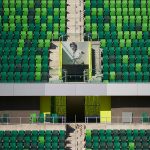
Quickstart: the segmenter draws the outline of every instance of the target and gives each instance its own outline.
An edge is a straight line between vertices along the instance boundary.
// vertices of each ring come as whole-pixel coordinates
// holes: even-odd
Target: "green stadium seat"
[[[38,122],[40,123],[44,123],[44,114],[39,114]],[[37,76],[37,80],[42,77],[41,76],[39,73]]]

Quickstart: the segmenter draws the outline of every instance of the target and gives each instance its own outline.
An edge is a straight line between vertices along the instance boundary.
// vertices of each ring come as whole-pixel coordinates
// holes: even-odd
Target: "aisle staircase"
[[[67,142],[66,146],[66,150],[85,150],[84,146],[85,146],[84,142],[85,134],[85,128],[84,124],[75,124],[71,123],[73,124],[67,124],[66,131],[67,129],[67,135],[66,144]]]
[[[72,41],[77,42],[85,41],[84,40],[84,0],[77,0],[73,1],[71,0],[67,0],[67,5],[68,3],[67,10],[68,14],[67,15],[67,20],[68,18],[67,24],[68,30],[67,28],[67,33],[68,37],[67,41],[72,42]]]
[[[93,64],[94,62],[94,69],[93,67],[94,71],[93,69],[95,75],[92,77],[92,82],[98,82],[96,81],[100,82],[102,79],[102,74],[101,69],[102,71],[101,67],[102,69],[101,59],[102,59],[101,55],[102,49],[100,47],[100,42],[98,41],[92,41],[92,49],[93,53],[92,51],[93,54],[92,54],[94,57],[94,59],[92,58],[94,60]]]
[[[59,46],[60,42],[58,41],[53,41],[50,49],[50,55],[49,56],[50,60],[49,64],[50,68],[50,73],[49,71],[50,77],[49,81],[59,81],[59,60],[60,62],[59,55]]]

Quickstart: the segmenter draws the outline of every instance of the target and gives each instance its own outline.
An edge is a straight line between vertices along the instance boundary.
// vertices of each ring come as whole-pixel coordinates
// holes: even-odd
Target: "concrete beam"
[[[120,84],[122,83],[117,84],[117,83],[110,84],[106,84],[100,83],[102,84],[81,83],[65,83],[57,84],[31,83],[33,84],[26,83],[28,84],[20,83],[10,83],[12,84],[5,83],[1,83],[0,86],[0,96],[116,96],[114,95],[123,96],[149,96],[150,94],[150,85],[148,82],[147,84],[143,83],[128,83]]]

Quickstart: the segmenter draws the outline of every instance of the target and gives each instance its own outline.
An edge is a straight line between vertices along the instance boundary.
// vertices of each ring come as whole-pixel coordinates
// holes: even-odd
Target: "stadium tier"
[[[103,65],[102,69],[103,75],[103,82],[149,82],[150,78],[149,77],[149,66],[150,42],[149,37],[150,39],[149,30],[150,32],[149,19],[150,11],[149,7],[150,5],[150,1],[146,0],[113,0],[85,0],[85,33],[90,35],[93,40],[100,40],[100,44],[102,49]]]
[[[70,29],[74,30],[78,33],[78,22],[74,23],[72,19],[74,16],[70,13],[66,13],[71,10],[67,8],[67,0],[38,0],[40,1],[31,0],[18,1],[12,0],[0,1],[0,26],[1,24],[0,33],[0,82],[48,82],[54,73],[50,71],[52,67],[53,70],[59,70],[59,79],[65,81],[64,76],[65,76],[63,71],[67,68],[68,76],[70,76],[68,67],[64,67],[66,59],[69,65],[72,63],[79,64],[84,64],[88,65],[84,69],[78,68],[78,72],[82,71],[79,75],[82,80],[88,78],[88,80],[92,80],[94,76],[99,75],[102,77],[98,80],[106,83],[111,82],[149,82],[150,78],[149,69],[150,42],[149,37],[149,10],[150,2],[146,0],[132,0],[128,1],[116,0],[118,1],[110,0],[85,0],[83,9],[79,10],[85,14],[82,23],[82,19],[75,16],[75,20],[80,19],[80,28],[83,21],[84,30],[82,34],[82,27],[79,34],[80,36],[85,33],[84,40],[80,39],[78,42],[83,42],[84,48],[86,45],[86,40],[91,43],[91,50],[94,46],[94,41],[100,41],[101,55],[97,58],[92,51],[90,53],[90,45],[86,52],[81,51],[78,47],[78,43],[76,43],[77,49],[73,51],[70,47],[64,47],[63,39],[68,40],[68,42],[75,42],[70,40],[72,34]],[[58,52],[54,58],[50,59],[51,50],[54,41],[61,43],[58,48],[62,48],[62,52]],[[87,78],[83,72],[88,68],[89,75]],[[59,57],[59,62],[54,62],[55,57]],[[87,56],[83,56],[88,52],[88,60],[86,60]],[[79,9],[76,2],[76,10]],[[70,58],[73,62],[68,62]],[[56,68],[54,64],[59,64]],[[63,56],[67,53],[68,56]],[[91,63],[96,62],[95,65]],[[73,74],[76,76],[77,72]],[[80,61],[81,59],[85,61]]]
[[[0,131],[0,149],[8,150],[9,149],[13,150],[20,149],[20,150],[24,149],[28,149],[37,150],[35,149],[44,150],[48,150],[55,149],[64,150],[65,148],[65,141],[66,135],[65,131],[61,130],[60,131],[56,130],[51,131],[49,130],[31,130],[33,131],[29,130],[13,130],[9,131]]]
[[[86,143],[86,148],[89,150],[89,149],[98,150],[98,149],[105,150],[129,150],[127,149],[132,150],[148,150],[149,148],[149,140],[150,130],[136,130],[138,129],[132,130],[112,130],[108,129],[110,130],[86,130],[86,135],[85,139]]]
[[[0,82],[49,82],[49,51],[52,40],[59,40],[59,37],[66,33],[66,0],[34,0],[22,0],[24,1],[16,0],[18,1],[12,0],[1,0],[0,3],[0,56]]]
[[[150,91],[150,11],[150,0],[0,0],[0,104],[0,150],[150,150]]]

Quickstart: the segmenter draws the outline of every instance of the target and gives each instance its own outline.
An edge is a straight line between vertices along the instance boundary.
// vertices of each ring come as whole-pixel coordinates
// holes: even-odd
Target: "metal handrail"
[[[63,37],[68,37],[69,34],[74,34],[76,36],[78,34],[80,35],[81,33],[67,33],[63,35],[62,34],[59,38],[59,41],[65,41],[63,39],[65,38]],[[88,37],[88,41],[91,41],[92,39],[90,35],[92,33],[83,33],[84,38],[85,37]],[[62,36],[62,40],[61,39]]]
[[[142,117],[132,117],[134,116],[128,117],[116,116],[112,117],[108,117],[94,116],[90,116],[88,117],[89,116],[85,117],[85,123],[94,123],[109,124],[117,124],[115,123],[119,124],[123,124],[125,123],[132,124],[136,123],[137,124],[150,124],[150,117],[144,117],[146,118]]]
[[[45,120],[41,121],[40,120],[39,121],[40,117],[36,117],[32,116],[34,117],[30,116],[32,117],[0,117],[0,125],[7,124],[7,125],[12,124],[10,125],[15,124],[46,124],[44,123],[49,124],[65,124],[66,122],[66,117],[64,116],[51,117],[47,117],[41,118]],[[55,119],[59,119],[59,122],[55,121]],[[49,119],[49,121],[46,120]]]

